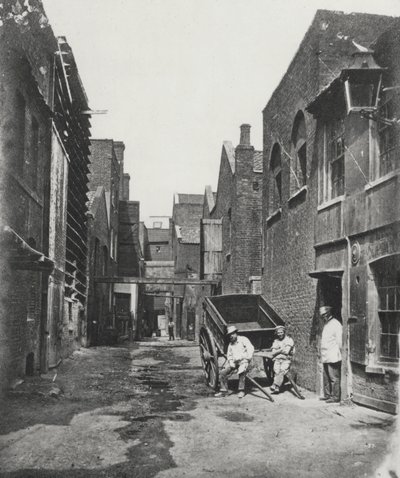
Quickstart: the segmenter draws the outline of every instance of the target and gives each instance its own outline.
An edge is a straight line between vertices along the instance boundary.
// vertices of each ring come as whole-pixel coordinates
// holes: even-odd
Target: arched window
[[[292,140],[292,158],[290,168],[290,194],[292,195],[307,183],[307,156],[306,133],[305,119],[302,111],[299,111],[296,116],[294,121],[291,140]]]
[[[271,214],[279,208],[281,207],[282,199],[282,182],[281,159],[281,148],[277,142],[273,147],[271,155],[270,164],[270,174],[269,213]]]

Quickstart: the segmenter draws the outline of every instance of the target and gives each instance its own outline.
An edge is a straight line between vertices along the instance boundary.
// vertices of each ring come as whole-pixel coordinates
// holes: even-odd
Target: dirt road
[[[317,400],[314,394],[305,392],[306,400],[301,401],[288,392],[276,397],[275,403],[271,403],[256,389],[240,400],[235,394],[223,399],[216,399],[204,383],[197,347],[188,342],[167,342],[161,341],[136,343],[130,346],[90,348],[79,351],[48,376],[29,379],[10,392],[2,407],[0,445],[0,475],[6,477],[99,477],[166,478],[193,477],[266,478],[395,477],[395,465],[390,463],[392,474],[376,471],[389,454],[389,445],[395,429],[395,417],[360,407],[329,405]]]

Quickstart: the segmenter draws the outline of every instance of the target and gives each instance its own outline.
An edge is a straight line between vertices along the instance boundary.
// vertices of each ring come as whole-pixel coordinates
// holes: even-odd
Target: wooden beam
[[[95,282],[100,283],[117,283],[140,284],[161,284],[184,285],[207,285],[216,284],[219,282],[216,280],[206,280],[183,278],[152,278],[130,277],[95,277]]]

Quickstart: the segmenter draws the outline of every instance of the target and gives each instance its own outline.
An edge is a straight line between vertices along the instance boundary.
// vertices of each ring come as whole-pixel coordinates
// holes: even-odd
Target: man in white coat
[[[322,333],[321,342],[321,358],[324,370],[324,395],[320,400],[326,400],[326,403],[335,403],[340,402],[340,393],[341,365],[342,357],[341,353],[342,347],[342,325],[332,314],[332,307],[328,306],[324,306],[320,308],[320,316],[325,322]]]
[[[233,373],[238,373],[239,379],[238,392],[238,398],[243,398],[245,395],[245,380],[246,374],[254,354],[254,348],[249,339],[243,336],[237,335],[238,329],[234,326],[228,326],[226,335],[229,337],[229,343],[227,353],[227,363],[220,374],[220,392],[214,395],[218,397],[227,395],[228,391],[228,377]]]

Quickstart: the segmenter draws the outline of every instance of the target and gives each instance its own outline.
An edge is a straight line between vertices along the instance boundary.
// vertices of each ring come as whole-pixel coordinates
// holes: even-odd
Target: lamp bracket
[[[393,126],[400,123],[400,119],[394,118],[392,119],[383,117],[378,115],[377,111],[373,111],[361,110],[359,115],[363,118],[369,119],[374,121],[383,123],[386,125]]]

